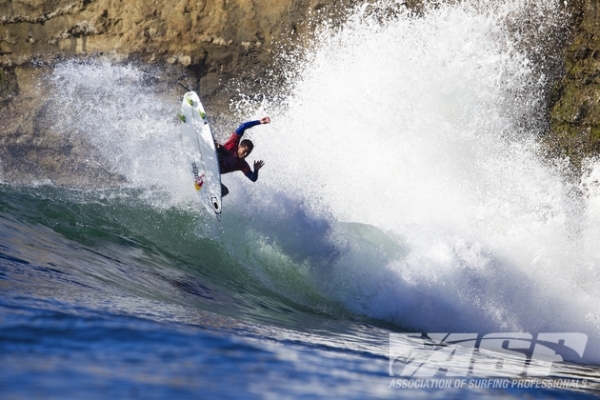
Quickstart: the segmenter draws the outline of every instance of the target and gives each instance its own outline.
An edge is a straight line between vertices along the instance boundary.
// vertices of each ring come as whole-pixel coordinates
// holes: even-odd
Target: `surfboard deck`
[[[221,185],[221,177],[214,140],[206,115],[204,108],[197,94],[193,91],[186,93],[183,98],[181,108],[181,114],[178,115],[182,123],[182,139],[184,148],[192,174],[194,186],[202,202],[209,212],[214,213],[215,217],[220,220],[222,208]]]

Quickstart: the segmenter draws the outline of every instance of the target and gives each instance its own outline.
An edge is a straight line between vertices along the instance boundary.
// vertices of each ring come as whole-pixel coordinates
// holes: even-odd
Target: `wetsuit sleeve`
[[[254,182],[258,179],[258,171],[253,172],[249,165],[246,161],[242,161],[244,162],[240,165],[240,169],[244,174],[247,178]]]
[[[260,121],[258,120],[254,120],[256,121],[249,121],[242,124],[235,130],[235,133],[240,136],[242,136],[246,130],[253,127],[257,125],[260,125]]]
[[[245,174],[252,182],[256,182],[258,178],[258,171],[254,170],[256,171],[250,172],[251,171],[245,172]]]

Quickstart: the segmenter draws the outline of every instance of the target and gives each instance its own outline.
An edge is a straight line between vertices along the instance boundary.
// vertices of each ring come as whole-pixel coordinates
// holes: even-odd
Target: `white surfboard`
[[[184,148],[193,177],[193,184],[202,202],[210,212],[214,212],[216,218],[220,221],[221,213],[221,176],[213,136],[203,107],[197,94],[192,91],[185,94],[182,102],[180,118],[182,122],[182,139]]]

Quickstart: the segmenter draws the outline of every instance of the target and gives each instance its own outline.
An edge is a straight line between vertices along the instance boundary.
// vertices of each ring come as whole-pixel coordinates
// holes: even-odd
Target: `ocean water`
[[[0,397],[10,399],[179,398],[585,398],[597,395],[600,382],[600,261],[599,242],[600,163],[587,159],[584,177],[573,181],[563,160],[544,160],[536,138],[544,132],[544,101],[552,58],[551,39],[565,18],[558,2],[509,0],[497,2],[438,3],[417,15],[390,1],[359,8],[346,22],[319,30],[306,52],[283,57],[291,84],[275,96],[257,101],[251,96],[232,105],[240,119],[214,124],[221,140],[243,120],[270,115],[274,123],[247,132],[256,147],[250,158],[267,161],[256,184],[232,173],[222,178],[232,193],[224,199],[222,220],[218,223],[198,202],[183,154],[176,115],[182,97],[158,91],[160,72],[98,60],[84,63],[65,60],[42,81],[49,124],[64,137],[93,149],[95,158],[73,152],[73,163],[81,169],[101,167],[120,178],[108,186],[103,179],[73,177],[72,185],[57,185],[46,177],[20,185],[3,180],[0,190]]]

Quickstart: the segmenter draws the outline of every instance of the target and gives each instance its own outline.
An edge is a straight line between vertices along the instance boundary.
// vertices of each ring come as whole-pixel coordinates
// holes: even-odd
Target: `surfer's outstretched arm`
[[[235,133],[240,136],[242,136],[246,130],[251,128],[257,125],[270,123],[270,119],[268,116],[264,117],[259,120],[249,121],[242,124],[235,130]]]

